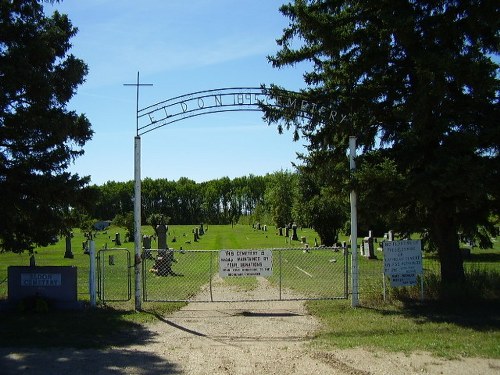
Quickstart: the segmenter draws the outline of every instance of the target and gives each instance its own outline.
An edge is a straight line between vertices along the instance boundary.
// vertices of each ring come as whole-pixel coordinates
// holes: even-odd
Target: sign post
[[[356,308],[359,304],[359,289],[358,282],[359,278],[358,265],[357,232],[357,195],[354,189],[350,192],[351,224],[351,262],[352,284],[352,297],[351,306]],[[351,173],[355,170],[356,136],[349,136],[349,151],[350,169]]]

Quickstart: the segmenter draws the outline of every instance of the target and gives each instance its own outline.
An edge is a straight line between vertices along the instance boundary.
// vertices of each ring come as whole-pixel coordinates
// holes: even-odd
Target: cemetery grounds
[[[263,373],[290,374],[383,374],[387,373],[410,374],[418,373],[443,374],[496,374],[500,369],[500,341],[498,315],[481,309],[454,315],[449,312],[405,309],[391,298],[392,290],[388,292],[389,302],[381,302],[381,253],[377,252],[377,260],[360,259],[360,300],[363,308],[352,310],[348,300],[288,301],[271,301],[223,303],[143,303],[144,313],[132,313],[133,301],[109,303],[91,314],[87,311],[72,314],[86,328],[81,328],[62,316],[69,313],[30,314],[31,328],[21,317],[4,316],[0,328],[3,337],[0,341],[1,362],[9,366],[19,365],[26,374],[56,373],[63,368],[76,374],[92,372],[99,373],[160,374],[166,373],[215,374]],[[186,250],[211,249],[275,248],[291,245],[288,239],[277,236],[273,227],[266,233],[243,226],[210,226],[208,231],[197,243],[191,240],[193,226],[170,226],[169,246]],[[83,254],[81,235],[76,229],[73,241],[74,259],[64,259],[64,240],[48,249],[37,249],[37,265],[78,265],[79,300],[88,300],[88,255]],[[215,291],[237,299],[242,293],[257,296],[265,294],[276,285],[264,278],[219,279],[215,274],[212,285]],[[497,242],[493,251],[478,253],[470,267],[499,270],[499,251]],[[0,282],[6,278],[6,265],[28,265],[27,254],[0,254]],[[117,228],[110,228],[96,236],[97,249],[112,246],[111,240],[116,231],[124,231]],[[206,299],[208,290],[201,281],[193,298]],[[308,290],[292,287],[288,293],[299,297]],[[300,233],[312,243],[315,233],[305,229]],[[6,298],[5,282],[0,287],[0,297]],[[6,326],[18,323],[16,334]],[[124,242],[123,246],[133,252],[133,244]],[[35,364],[43,363],[50,367],[43,370]],[[418,295],[418,288],[408,293]],[[67,367],[60,363],[66,357]]]

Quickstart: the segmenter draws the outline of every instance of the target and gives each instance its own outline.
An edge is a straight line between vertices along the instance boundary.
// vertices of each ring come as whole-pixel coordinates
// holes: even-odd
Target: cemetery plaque
[[[72,308],[77,307],[77,268],[70,266],[44,266],[40,267],[10,266],[8,269],[8,302],[15,303],[27,298],[34,297],[40,297],[49,300],[55,307],[68,308]]]
[[[420,240],[403,240],[399,241],[383,241],[384,265],[384,274],[391,278],[391,286],[401,286],[416,285],[417,280],[416,275],[423,273],[421,242]]]
[[[219,253],[219,274],[221,277],[236,276],[272,276],[273,272],[273,263],[272,250],[221,250]]]

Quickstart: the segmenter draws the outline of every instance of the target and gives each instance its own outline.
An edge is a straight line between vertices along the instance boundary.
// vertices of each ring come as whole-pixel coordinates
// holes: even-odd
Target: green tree
[[[30,0],[0,1],[0,197],[0,208],[3,218],[0,223],[0,247],[4,250],[17,252],[49,244],[65,226],[65,217],[69,207],[77,207],[83,203],[81,192],[88,182],[88,178],[82,178],[66,171],[71,162],[83,153],[83,146],[92,136],[91,126],[87,118],[67,109],[66,105],[75,93],[78,85],[82,84],[87,73],[87,66],[83,61],[68,53],[71,46],[70,41],[77,31],[66,16],[56,12],[51,16],[45,16],[42,1]]]
[[[338,241],[339,234],[348,220],[349,203],[346,195],[334,190],[335,185],[325,183],[329,180],[329,176],[324,176],[325,169],[319,168],[315,173],[312,168],[303,166],[298,166],[298,186],[297,201],[293,208],[294,218],[304,226],[311,227],[315,229],[319,236],[323,245],[330,246],[334,246]]]
[[[272,220],[277,227],[283,227],[286,225],[291,224],[294,220],[292,216],[292,208],[296,199],[297,193],[297,175],[287,171],[281,171],[268,175],[268,180],[264,197],[266,204],[269,208]]]
[[[426,233],[430,242],[439,252],[443,285],[464,281],[463,263],[459,249],[459,233],[483,239],[482,244],[489,242],[485,234],[493,228],[489,219],[499,208],[499,160],[500,130],[498,126],[499,112],[499,67],[493,58],[498,58],[500,42],[499,26],[500,16],[499,3],[493,1],[355,0],[297,0],[281,7],[281,12],[291,20],[278,42],[280,50],[268,59],[274,67],[279,68],[305,63],[309,64],[303,78],[307,86],[300,94],[305,97],[311,119],[308,123],[298,120],[305,105],[266,110],[267,119],[303,134],[310,142],[309,148],[317,152],[308,160],[316,165],[334,163],[347,165],[346,153],[349,135],[357,136],[360,156],[356,159],[360,172],[351,182],[365,190],[358,206],[373,207],[388,215],[395,211],[394,224],[407,231]],[[364,177],[374,175],[366,171],[382,167],[388,180],[372,178],[368,184]],[[269,91],[278,97],[282,88],[272,85]],[[384,189],[388,181],[391,189]]]

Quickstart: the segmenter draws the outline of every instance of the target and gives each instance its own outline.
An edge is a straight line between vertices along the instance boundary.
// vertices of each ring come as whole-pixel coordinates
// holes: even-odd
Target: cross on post
[[[135,267],[135,307],[136,311],[141,311],[141,306],[141,244],[141,188],[140,157],[141,149],[140,145],[141,141],[139,134],[139,90],[141,86],[152,86],[152,84],[144,84],[140,83],[140,76],[138,71],[137,76],[137,82],[133,84],[124,84],[124,86],[136,86],[136,135],[134,139],[134,226],[135,260],[134,269]]]
[[[137,82],[135,83],[126,83],[122,85],[127,86],[136,86],[136,131],[138,136],[139,125],[138,122],[139,118],[138,113],[139,115],[139,88],[142,86],[153,86],[153,84],[144,83],[140,83],[140,75],[138,71],[137,74]]]

